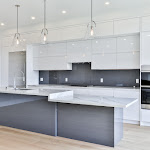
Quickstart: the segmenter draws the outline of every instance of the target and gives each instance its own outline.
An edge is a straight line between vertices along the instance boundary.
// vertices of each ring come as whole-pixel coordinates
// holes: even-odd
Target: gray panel
[[[0,125],[11,127],[34,132],[41,133],[49,135],[55,135],[55,103],[51,103],[47,101],[47,97],[46,99],[42,99],[43,97],[42,98],[41,96],[41,100],[19,104],[4,107],[0,108]],[[20,100],[21,102],[21,99]]]
[[[87,85],[104,86],[118,86],[131,87],[135,86],[139,87],[139,84],[136,84],[135,81],[140,78],[140,71],[138,70],[91,70],[91,64],[87,63],[83,63],[85,64],[73,64],[73,70],[71,71],[50,71],[49,73],[49,77],[46,74],[44,80],[48,81],[49,78],[49,85],[50,84],[56,84],[79,85],[83,86]],[[101,83],[100,83],[100,78],[103,78],[105,82]],[[66,78],[68,78],[68,82],[66,84],[65,79]],[[47,74],[47,72],[45,72],[39,71],[43,74],[43,73]],[[39,77],[43,77],[43,75],[39,75],[41,76]]]
[[[87,106],[80,105],[62,104],[58,104],[58,136],[84,141],[109,146],[114,146],[114,108],[101,107]]]
[[[21,104],[22,103],[34,101],[41,100],[41,97],[39,96],[32,96],[24,95],[16,94],[12,94],[0,93],[0,107],[9,106],[17,104]],[[46,98],[45,99],[48,97],[42,97],[42,99]]]

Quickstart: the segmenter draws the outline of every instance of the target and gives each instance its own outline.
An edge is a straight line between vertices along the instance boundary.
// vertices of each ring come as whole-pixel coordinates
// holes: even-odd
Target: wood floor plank
[[[114,148],[104,146],[75,140],[59,137],[55,137],[26,131],[11,128],[0,126],[0,150],[150,150],[150,127],[141,127],[137,125],[133,125],[125,124],[124,127],[124,137],[122,141]]]

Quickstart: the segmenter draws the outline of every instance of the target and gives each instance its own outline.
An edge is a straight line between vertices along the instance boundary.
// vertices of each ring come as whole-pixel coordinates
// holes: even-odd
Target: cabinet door
[[[85,40],[87,41],[82,41],[68,42],[67,45],[67,62],[73,63],[76,62],[91,62],[91,40]]]
[[[33,46],[33,57],[47,57],[48,56],[48,52],[47,45],[36,45],[38,46]]]
[[[132,53],[117,53],[117,69],[139,69],[140,67],[140,53],[138,52],[134,52]]]
[[[117,52],[131,52],[140,51],[140,39],[139,35],[135,35],[133,36],[128,36],[118,37],[117,40]]]
[[[105,70],[106,69],[116,69],[116,54],[96,54],[92,55],[92,69],[104,70],[103,69]]]
[[[47,46],[48,52],[48,56],[62,56],[66,55],[66,43],[56,43],[52,44],[48,44]]]
[[[107,22],[97,23],[96,32],[96,36],[104,36],[113,35],[113,22],[111,21],[109,22]]]
[[[62,57],[49,57],[33,58],[33,69],[36,70],[68,70],[68,64],[66,62],[66,57],[64,56],[60,56]]]
[[[139,92],[132,90],[121,90],[118,89],[114,90],[114,97],[127,98],[137,98],[138,100],[139,101],[135,103],[127,108],[124,109],[124,120],[135,121],[139,121],[140,119],[140,104],[139,100],[140,96],[140,92],[138,91]]]
[[[140,22],[139,18],[135,18],[131,19],[117,20],[114,22],[114,33],[115,35],[122,34],[135,33],[140,32]]]
[[[98,39],[92,40],[92,53],[116,53],[116,38],[106,38],[102,39]]]
[[[150,32],[146,32],[142,33],[142,53],[141,51],[142,56],[141,54],[142,60],[142,65],[150,65]]]

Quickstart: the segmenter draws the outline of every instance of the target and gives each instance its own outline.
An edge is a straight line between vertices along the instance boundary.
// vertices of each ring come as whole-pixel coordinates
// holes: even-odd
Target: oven
[[[141,90],[141,97],[142,109],[150,109],[150,88],[142,87]]]

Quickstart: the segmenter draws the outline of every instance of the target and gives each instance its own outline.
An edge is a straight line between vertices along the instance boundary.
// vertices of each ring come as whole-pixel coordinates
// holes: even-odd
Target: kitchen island
[[[103,96],[77,95],[73,95],[73,91],[61,90],[41,89],[23,90],[16,90],[10,89],[0,88],[0,125],[2,125],[21,129],[40,133],[56,136],[64,137],[104,145],[113,147],[122,139],[123,135],[123,108],[127,107],[131,105],[137,101],[137,99],[131,99],[119,98]]]

